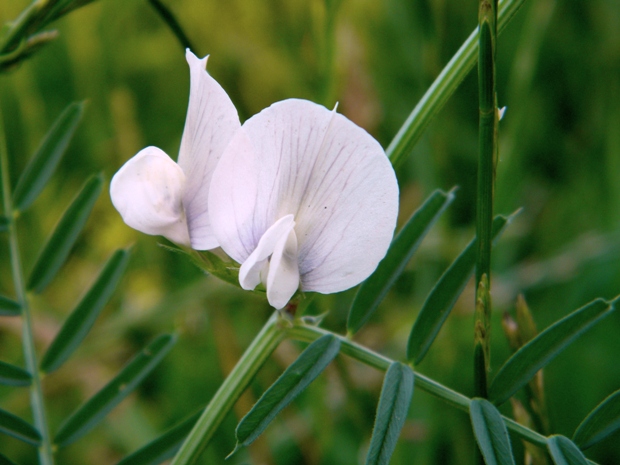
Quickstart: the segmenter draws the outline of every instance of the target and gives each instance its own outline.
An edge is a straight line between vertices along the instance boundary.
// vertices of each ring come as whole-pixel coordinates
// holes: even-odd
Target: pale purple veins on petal
[[[341,115],[307,101],[287,100],[273,105],[247,121],[223,154],[215,173],[210,195],[209,208],[215,234],[223,249],[242,264],[257,247],[263,235],[279,219],[286,215],[294,215],[295,227],[296,256],[303,290],[327,293],[341,291],[358,284],[372,273],[386,252],[392,237],[398,209],[398,188],[393,170],[383,150],[371,136]],[[292,288],[290,284],[282,295],[287,295]]]

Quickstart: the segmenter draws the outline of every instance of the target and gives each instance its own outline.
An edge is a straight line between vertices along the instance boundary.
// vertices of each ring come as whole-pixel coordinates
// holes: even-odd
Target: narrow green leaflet
[[[30,275],[27,288],[37,293],[42,292],[55,276],[59,269],[63,265],[86,222],[103,186],[103,175],[97,175],[90,178],[85,184],[80,192],[66,211],[39,256]]]
[[[140,449],[118,462],[117,465],[157,465],[168,459],[173,457],[180,448],[188,434],[189,434],[202,412],[201,410],[170,429],[163,434]]]
[[[0,232],[3,232],[8,230],[9,226],[10,223],[8,218],[6,216],[0,215]]]
[[[19,367],[0,361],[0,384],[6,385],[17,386],[27,386],[31,384],[32,377],[29,372]]]
[[[475,436],[480,450],[485,461],[486,465],[515,465],[510,440],[506,426],[499,411],[489,401],[479,398],[473,398],[470,404],[470,416]]]
[[[588,462],[583,454],[575,444],[569,439],[560,435],[553,435],[548,439],[547,446],[555,465],[587,465]]]
[[[420,363],[426,354],[472,274],[474,270],[476,258],[476,241],[474,238],[443,274],[426,299],[410,333],[407,348],[407,358],[416,365]],[[508,217],[500,216],[495,217],[492,228],[492,238],[496,239],[513,218],[514,214]]]
[[[246,446],[252,443],[264,430],[277,414],[293,400],[319,375],[338,354],[340,347],[340,342],[335,336],[328,334],[318,339],[308,346],[261,397],[246,416],[241,420],[236,429],[237,445],[231,455],[241,446]]]
[[[23,211],[31,205],[50,179],[67,147],[83,114],[84,104],[80,102],[74,102],[68,106],[56,121],[44,139],[42,143],[18,180],[14,193],[14,208],[19,211]]]
[[[588,448],[599,442],[620,429],[620,390],[613,393],[600,403],[582,422],[578,427],[573,437],[573,441],[582,449]]]
[[[61,426],[54,439],[54,443],[58,446],[65,446],[77,440],[93,428],[117,405],[136,388],[139,383],[153,370],[172,347],[176,341],[176,335],[165,334],[158,337],[129,362],[115,378],[71,415]]]
[[[405,422],[412,398],[414,386],[414,373],[409,367],[399,362],[393,362],[388,369],[385,376],[378,406],[370,445],[366,460],[366,465],[387,465],[394,451],[402,428]]]
[[[380,263],[376,270],[361,286],[354,300],[348,316],[347,327],[349,334],[354,334],[367,322],[414,254],[425,235],[454,198],[453,191],[447,193],[437,190],[414,213],[392,242],[386,256]]]
[[[67,319],[45,354],[41,363],[41,370],[48,373],[57,369],[66,361],[86,336],[92,327],[96,319],[110,298],[123,274],[129,259],[129,252],[125,250],[118,250],[111,257],[94,284],[88,291],[74,310]]]
[[[40,444],[41,440],[41,435],[34,427],[25,421],[13,414],[4,410],[0,409],[0,432],[8,435],[25,442],[36,446]]]
[[[17,316],[21,314],[21,305],[17,302],[6,297],[0,295],[0,316]]]
[[[0,465],[16,465],[16,464],[1,453],[0,454]]]
[[[552,325],[516,352],[501,368],[494,379],[489,389],[489,397],[497,406],[510,398],[515,392],[526,384],[534,375],[581,335],[604,317],[608,315],[613,311],[620,301],[620,297],[610,303],[602,299],[597,299],[575,311]]]

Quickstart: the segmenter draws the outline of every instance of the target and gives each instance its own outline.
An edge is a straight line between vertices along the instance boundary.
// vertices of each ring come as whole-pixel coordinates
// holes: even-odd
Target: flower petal
[[[147,147],[125,163],[112,179],[110,187],[110,194],[113,205],[118,210],[126,224],[137,230],[150,235],[162,235],[174,242],[189,245],[189,235],[182,204],[182,200],[185,188],[185,176],[182,170],[170,157],[157,147]]]
[[[298,261],[298,244],[295,232],[292,228],[287,235],[280,238],[275,248],[270,261],[266,285],[268,302],[272,306],[277,309],[283,308],[295,293],[299,287],[300,283],[300,277]]]
[[[187,177],[187,186],[183,200],[188,224],[192,248],[200,250],[212,249],[219,245],[212,232],[208,212],[208,194],[212,175],[220,157],[235,131],[239,129],[240,125],[238,114],[231,100],[223,89],[205,70],[208,57],[199,60],[188,48],[186,58],[190,68],[190,93],[188,109],[179,155],[178,163]]]
[[[213,228],[222,248],[234,259],[241,263],[253,252],[263,234],[277,219],[290,214],[294,215],[302,289],[326,293],[338,292],[350,288],[368,277],[386,253],[394,231],[398,209],[398,187],[393,169],[382,148],[370,135],[343,116],[308,101],[292,99],[277,103],[247,121],[223,154],[214,176],[210,192],[209,205]]]
[[[276,221],[263,235],[254,250],[246,260],[242,264],[239,273],[239,280],[242,288],[248,290],[253,290],[261,281],[261,273],[267,260],[274,252],[279,242],[285,241],[295,224],[293,219],[293,215],[288,215]]]

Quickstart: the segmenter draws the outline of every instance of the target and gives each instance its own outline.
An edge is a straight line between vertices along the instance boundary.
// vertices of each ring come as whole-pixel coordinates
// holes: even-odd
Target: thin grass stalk
[[[477,255],[476,264],[475,332],[474,353],[474,370],[475,396],[487,398],[487,382],[490,353],[490,335],[491,301],[490,293],[491,253],[495,165],[497,157],[497,135],[498,115],[496,101],[495,78],[495,63],[497,32],[497,0],[479,0],[479,48],[478,71],[479,93],[479,151],[476,210]]]
[[[54,461],[41,384],[41,380],[36,353],[33,329],[33,322],[26,291],[15,223],[15,217],[13,210],[9,171],[8,153],[5,136],[2,114],[0,112],[0,167],[2,183],[2,190],[4,211],[9,221],[8,234],[9,238],[10,258],[16,296],[16,300],[20,303],[22,314],[22,342],[26,369],[32,376],[32,383],[30,387],[30,401],[33,414],[35,427],[39,430],[42,440],[38,450],[39,461],[40,465],[53,465]]]
[[[396,135],[386,150],[388,156],[395,167],[399,166],[409,154],[422,135],[425,129],[432,119],[444,105],[460,83],[474,66],[478,57],[478,28],[470,34],[470,35],[444,68],[420,100],[401,127]],[[502,31],[526,0],[504,0],[499,3],[499,13],[497,23],[499,32]]]

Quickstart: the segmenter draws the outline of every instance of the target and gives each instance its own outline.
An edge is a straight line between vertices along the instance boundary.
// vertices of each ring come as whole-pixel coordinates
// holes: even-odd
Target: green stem
[[[425,376],[414,370],[416,387],[442,400],[448,404],[468,413],[471,399]],[[341,352],[365,364],[385,372],[393,360],[358,344],[345,337],[334,334],[341,341]],[[327,330],[317,327],[297,324],[287,330],[287,335],[294,339],[307,342],[311,342],[327,334],[333,334]],[[502,417],[508,428],[523,439],[539,446],[546,447],[547,441],[546,437],[506,417]]]
[[[476,63],[478,50],[478,29],[476,29],[466,40],[435,80],[415,107],[388,147],[386,151],[393,165],[397,166],[402,163],[422,135],[423,131],[435,115],[442,107]],[[504,0],[499,3],[498,30],[501,32],[526,0]]]
[[[189,49],[194,53],[199,53],[192,45],[188,37],[183,30],[180,24],[170,10],[159,0],[149,0],[149,2],[162,19],[168,26],[184,49]]]
[[[491,299],[490,292],[491,252],[495,166],[497,151],[497,132],[498,118],[496,102],[495,62],[497,31],[497,0],[479,0],[479,48],[478,71],[479,93],[479,152],[477,190],[476,226],[477,242],[475,320],[474,366],[475,396],[487,398],[487,392],[490,346]]]
[[[207,406],[174,459],[171,465],[188,465],[196,462],[205,448],[217,428],[263,364],[285,337],[286,333],[280,326],[282,322],[276,311],[263,327],[231,372],[222,384]]]
[[[9,163],[2,117],[0,113],[0,164],[4,210],[9,222],[9,241],[11,265],[17,301],[20,303],[23,321],[23,347],[26,369],[32,374],[32,383],[30,387],[30,399],[35,425],[42,437],[38,450],[40,465],[54,465],[53,456],[41,385],[41,379],[37,359],[34,338],[32,317],[27,297],[26,292],[15,224],[15,216],[13,212],[9,170]]]

